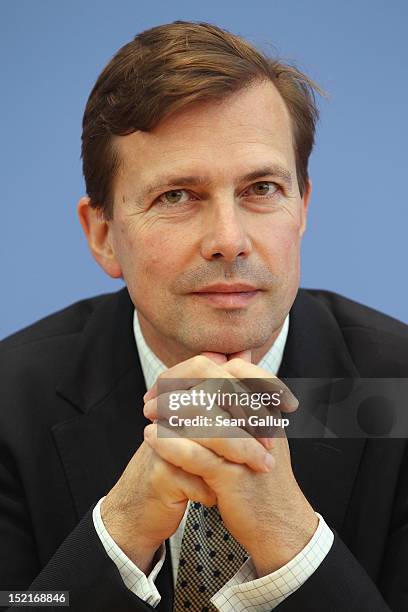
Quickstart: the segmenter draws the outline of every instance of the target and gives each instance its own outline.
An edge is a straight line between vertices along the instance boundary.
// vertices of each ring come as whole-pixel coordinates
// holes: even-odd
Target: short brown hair
[[[229,95],[255,83],[271,80],[280,93],[288,109],[291,118],[299,191],[303,195],[308,177],[308,160],[314,144],[315,127],[319,114],[315,101],[315,92],[325,94],[312,80],[295,67],[268,56],[241,37],[207,22],[179,21],[144,30],[119,50],[103,70],[90,93],[83,116],[82,150],[83,170],[87,194],[93,207],[101,209],[107,219],[113,217],[113,180],[121,162],[111,137],[153,129],[159,122],[177,110],[199,102],[224,99]]]

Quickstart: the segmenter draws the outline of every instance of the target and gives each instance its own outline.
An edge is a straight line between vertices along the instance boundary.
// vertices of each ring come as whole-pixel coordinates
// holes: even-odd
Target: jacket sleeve
[[[123,612],[150,612],[154,609],[135,595],[125,586],[118,570],[106,553],[93,525],[92,506],[69,535],[65,539],[45,566],[41,568],[38,556],[30,518],[22,486],[5,453],[0,450],[0,590],[7,591],[45,590],[52,591],[69,591],[70,601],[69,610],[73,612],[89,612],[93,610],[111,612],[115,610]],[[14,606],[9,608],[0,605],[0,609],[12,612],[16,610],[26,611],[27,607]],[[44,610],[44,607],[29,607],[33,610]]]
[[[395,608],[389,607],[377,587],[336,532],[334,531],[334,541],[331,549],[323,561],[312,575],[301,587],[275,608],[275,612],[328,612],[385,612],[407,610],[407,598],[403,606]]]
[[[334,530],[335,537],[331,550],[312,576],[296,591],[278,606],[274,611],[285,612],[327,612],[391,612],[406,612],[408,608],[408,446],[400,464],[398,482],[394,498],[387,539],[385,543],[380,571],[374,582],[346,545]],[[375,538],[377,534],[373,533],[371,537]]]

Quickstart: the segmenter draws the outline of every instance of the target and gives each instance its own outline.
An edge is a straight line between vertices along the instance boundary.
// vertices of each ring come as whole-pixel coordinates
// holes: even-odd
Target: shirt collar
[[[133,323],[134,335],[144,377],[147,390],[153,386],[158,376],[168,368],[154,353],[147,344],[142,333],[139,322],[136,309],[134,310]],[[282,361],[285,346],[289,327],[289,314],[288,312],[281,330],[273,345],[260,361],[257,365],[276,376]]]

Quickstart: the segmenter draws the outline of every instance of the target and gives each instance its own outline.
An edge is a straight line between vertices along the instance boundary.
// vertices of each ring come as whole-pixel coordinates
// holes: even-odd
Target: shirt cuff
[[[245,562],[234,576],[212,597],[211,601],[220,612],[244,612],[250,610],[254,612],[269,612],[276,607],[285,599],[304,584],[322,562],[328,553],[333,543],[334,535],[320,514],[316,513],[319,520],[318,526],[313,536],[302,551],[282,567],[268,575],[258,578],[251,557]]]
[[[161,555],[148,576],[146,576],[142,570],[133,563],[111,537],[104,524],[101,516],[100,507],[104,497],[102,497],[93,509],[93,521],[95,529],[102,543],[107,554],[115,564],[119,571],[122,579],[127,588],[133,592],[138,597],[153,607],[157,606],[161,599],[161,597],[154,583],[157,576],[164,563],[166,550],[164,541],[155,557],[159,554]]]

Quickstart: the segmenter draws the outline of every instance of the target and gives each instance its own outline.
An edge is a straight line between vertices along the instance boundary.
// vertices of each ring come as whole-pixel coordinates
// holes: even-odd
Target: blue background
[[[109,279],[91,258],[76,215],[76,202],[85,193],[80,160],[81,120],[87,97],[100,71],[121,46],[145,28],[179,19],[209,21],[245,37],[263,49],[295,63],[330,93],[330,100],[319,103],[322,115],[317,134],[317,145],[311,159],[310,171],[314,184],[307,231],[303,243],[302,286],[331,289],[408,322],[407,251],[408,207],[406,193],[408,125],[407,121],[408,5],[405,1],[270,0],[185,2],[180,0],[165,1],[97,0],[3,0],[0,4],[0,38],[2,78],[0,104],[2,146],[0,152],[2,212],[1,235],[1,289],[0,338],[49,313],[83,297],[121,288],[122,281]]]

